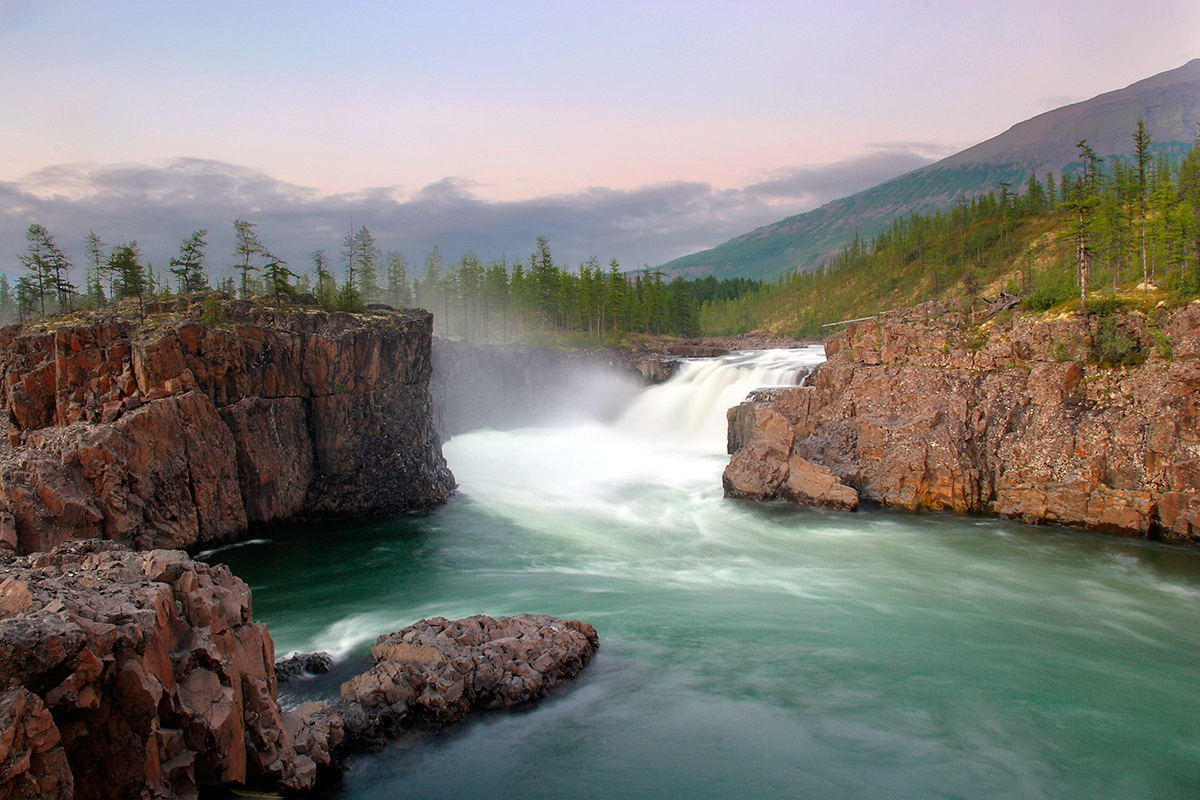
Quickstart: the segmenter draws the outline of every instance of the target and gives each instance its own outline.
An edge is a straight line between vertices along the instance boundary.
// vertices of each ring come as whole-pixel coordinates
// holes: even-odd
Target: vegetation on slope
[[[1023,296],[1026,306],[1038,311],[1080,302],[1082,290],[1112,298],[1137,287],[1156,298],[1182,301],[1200,296],[1200,140],[1177,162],[1162,154],[1151,157],[1149,134],[1139,125],[1131,156],[1100,160],[1089,154],[1086,142],[1080,142],[1081,165],[1042,180],[1031,174],[1019,192],[1004,183],[1000,191],[960,201],[948,211],[899,217],[871,240],[856,238],[829,263],[814,272],[794,273],[733,299],[705,302],[700,310],[701,328],[705,334],[724,335],[755,328],[802,337],[821,336],[823,325],[934,299],[958,298],[973,308],[982,298],[1005,291]]]

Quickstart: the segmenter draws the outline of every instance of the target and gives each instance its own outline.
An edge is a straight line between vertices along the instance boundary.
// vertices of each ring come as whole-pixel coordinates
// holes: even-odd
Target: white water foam
[[[727,410],[745,399],[750,392],[759,388],[795,385],[825,358],[821,345],[802,348],[785,350],[746,351],[719,358],[687,360],[671,379],[642,393],[619,418],[615,427],[628,435],[674,444],[684,444],[710,452],[724,452]]]

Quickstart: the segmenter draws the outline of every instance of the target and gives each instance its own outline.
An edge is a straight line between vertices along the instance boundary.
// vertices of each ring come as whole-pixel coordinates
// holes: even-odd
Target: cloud
[[[420,265],[435,244],[450,261],[470,249],[483,259],[527,259],[539,235],[549,238],[557,260],[574,265],[593,255],[605,262],[614,257],[626,268],[660,264],[675,257],[710,247],[754,228],[854,192],[929,162],[925,157],[902,149],[879,151],[833,164],[780,170],[749,186],[729,189],[691,181],[666,182],[627,190],[597,187],[576,192],[521,200],[497,201],[481,198],[473,181],[453,176],[409,192],[402,187],[374,187],[351,193],[328,194],[282,181],[250,168],[209,160],[184,158],[159,164],[61,165],[46,168],[17,181],[0,183],[0,268],[17,273],[17,256],[25,250],[24,231],[32,223],[44,224],[81,266],[84,236],[93,229],[110,245],[136,239],[148,261],[163,266],[193,230],[209,230],[209,268],[218,273],[233,260],[232,220],[242,218],[255,222],[265,244],[299,270],[309,269],[312,252],[321,247],[337,262],[343,236],[353,227],[368,226],[382,249],[402,251],[411,265]]]
[[[929,164],[931,159],[909,149],[887,148],[855,158],[815,167],[796,167],[777,171],[768,179],[745,187],[747,195],[789,199],[816,205],[866,189],[892,177],[905,173]]]

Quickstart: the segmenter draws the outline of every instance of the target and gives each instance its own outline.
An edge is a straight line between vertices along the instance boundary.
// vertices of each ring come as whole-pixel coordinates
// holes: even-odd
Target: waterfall
[[[724,452],[726,433],[726,411],[743,400],[750,391],[766,387],[797,385],[824,357],[822,346],[811,346],[799,349],[748,351],[710,359],[695,359],[684,362],[678,373],[665,383],[646,390],[629,406],[616,423],[617,430],[630,435],[677,444],[691,445],[709,452]]]

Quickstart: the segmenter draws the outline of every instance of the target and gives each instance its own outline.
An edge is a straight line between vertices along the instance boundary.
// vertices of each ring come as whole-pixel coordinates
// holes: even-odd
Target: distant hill
[[[1130,155],[1134,130],[1139,119],[1144,120],[1157,149],[1180,154],[1195,140],[1200,114],[1200,59],[1194,59],[1181,67],[1104,94],[1033,117],[988,140],[935,163],[821,207],[751,231],[710,249],[676,259],[661,266],[670,274],[771,278],[799,269],[811,269],[847,245],[857,233],[866,240],[884,229],[896,215],[947,208],[961,197],[985,193],[1007,182],[1019,190],[1034,172],[1041,180],[1049,170],[1057,174],[1077,160],[1076,142],[1085,138],[1100,156]]]

